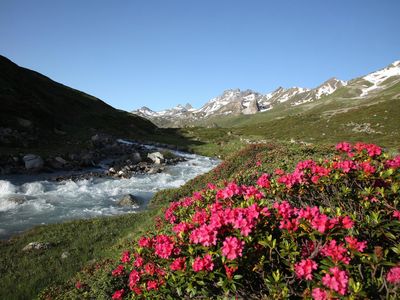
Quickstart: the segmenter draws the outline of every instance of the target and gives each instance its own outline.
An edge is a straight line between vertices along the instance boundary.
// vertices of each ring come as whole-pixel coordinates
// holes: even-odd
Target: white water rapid
[[[66,220],[87,218],[99,216],[108,216],[135,212],[145,207],[121,207],[116,205],[123,195],[131,194],[140,199],[146,204],[155,192],[163,189],[179,187],[189,180],[210,170],[220,162],[214,159],[197,155],[182,153],[176,153],[188,160],[172,166],[167,166],[164,172],[150,175],[136,175],[128,179],[98,178],[92,178],[88,180],[74,181],[68,180],[60,182],[29,178],[21,180],[23,176],[5,180],[0,180],[0,240],[41,224],[59,223]]]

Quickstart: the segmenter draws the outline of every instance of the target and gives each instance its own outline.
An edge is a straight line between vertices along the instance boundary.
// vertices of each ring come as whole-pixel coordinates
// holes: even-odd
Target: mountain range
[[[199,109],[195,109],[189,104],[183,105],[179,105],[173,108],[157,112],[145,107],[132,111],[132,113],[149,119],[157,125],[163,127],[181,127],[189,125],[210,125],[210,122],[216,117],[220,118],[244,115],[253,115],[261,112],[272,111],[283,107],[287,108],[299,106],[309,103],[316,103],[332,97],[361,100],[375,98],[391,87],[400,84],[400,59],[382,69],[364,76],[347,81],[340,80],[336,78],[331,78],[327,80],[320,85],[312,89],[297,87],[286,88],[280,87],[270,93],[264,94],[251,90],[230,89],[225,91],[220,95],[210,100]],[[354,101],[358,106],[360,101]]]

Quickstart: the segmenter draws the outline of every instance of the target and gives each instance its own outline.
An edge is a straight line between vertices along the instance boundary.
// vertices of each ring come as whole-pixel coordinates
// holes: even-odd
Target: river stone
[[[154,153],[150,153],[146,156],[149,158],[156,164],[160,164],[164,162],[164,156],[159,152],[152,152]]]
[[[42,158],[40,156],[33,154],[28,154],[23,157],[23,158],[25,165],[25,167],[27,170],[38,169],[38,170],[42,168],[44,163]]]
[[[166,168],[162,167],[154,166],[156,167],[151,167],[150,169],[145,172],[148,174],[153,174],[160,173]]]
[[[131,159],[132,163],[134,164],[138,163],[142,161],[142,157],[141,157],[140,153],[136,152],[132,154]]]
[[[25,203],[28,199],[24,196],[20,195],[14,195],[10,196],[6,199],[9,201],[17,204],[21,204]]]
[[[27,128],[32,126],[32,121],[25,119],[21,118],[17,118],[17,120],[20,126],[25,127]]]
[[[40,250],[46,250],[50,248],[51,246],[51,244],[46,242],[31,242],[22,249],[22,251]]]
[[[129,194],[128,194],[124,196],[119,200],[118,205],[123,207],[132,206],[138,206],[138,201],[133,195]]]
[[[67,161],[61,157],[55,157],[55,160],[58,162],[63,165],[67,164]]]

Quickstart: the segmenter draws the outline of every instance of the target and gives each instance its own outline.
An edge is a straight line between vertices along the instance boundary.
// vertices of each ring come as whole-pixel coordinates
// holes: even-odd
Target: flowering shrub
[[[111,299],[150,298],[182,298],[187,297],[210,298],[229,297],[258,298],[267,297],[276,299],[298,297],[318,299],[345,298],[399,298],[400,274],[400,213],[399,209],[400,169],[400,156],[390,159],[377,145],[340,143],[336,147],[338,155],[332,158],[318,161],[308,160],[299,162],[293,172],[277,170],[271,174],[261,172],[263,162],[258,161],[236,180],[219,187],[209,183],[206,188],[188,197],[170,204],[154,232],[140,238],[133,249],[125,250],[110,276],[120,279]]]

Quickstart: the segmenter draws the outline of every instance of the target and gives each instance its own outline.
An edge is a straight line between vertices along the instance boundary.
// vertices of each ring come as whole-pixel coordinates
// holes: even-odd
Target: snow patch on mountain
[[[295,106],[315,101],[322,101],[323,98],[333,93],[340,88],[345,87],[350,90],[361,91],[360,97],[366,97],[375,90],[385,88],[392,84],[400,82],[400,59],[383,69],[369,74],[363,77],[348,81],[340,80],[336,78],[331,78],[324,82],[320,85],[312,89],[297,87],[287,88],[279,87],[275,90],[267,94],[263,94],[250,90],[230,89],[225,91],[220,95],[210,100],[198,109],[194,109],[190,104],[182,105],[177,105],[176,107],[156,112],[146,107],[144,107],[132,112],[141,116],[146,117],[153,121],[160,126],[167,124],[178,127],[182,125],[186,125],[190,122],[214,116],[234,115],[243,114],[253,114],[268,111],[277,106]],[[394,76],[398,76],[395,79],[382,84],[388,79]],[[364,83],[368,82],[368,86]],[[358,91],[355,95],[359,95]]]
[[[372,83],[372,85],[368,87],[362,89],[362,93],[361,93],[360,97],[364,97],[366,96],[371,92],[377,89],[379,89],[381,84],[386,80],[391,77],[396,76],[400,76],[400,61],[396,61],[387,67],[378,71],[371,73],[361,78],[363,79],[371,83]]]

